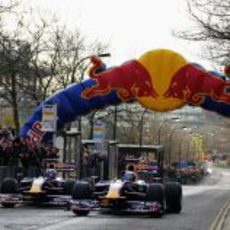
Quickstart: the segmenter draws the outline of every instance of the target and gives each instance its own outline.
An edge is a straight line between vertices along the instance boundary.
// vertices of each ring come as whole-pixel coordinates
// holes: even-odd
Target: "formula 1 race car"
[[[74,183],[72,180],[66,181],[62,178],[58,177],[52,179],[42,176],[37,178],[25,178],[18,182],[15,178],[8,177],[3,180],[1,185],[0,194],[0,203],[3,207],[12,208],[17,204],[34,204],[38,205],[42,204],[57,205],[66,205],[71,198],[72,191]]]
[[[78,216],[87,216],[91,210],[104,210],[125,211],[139,213],[146,213],[153,217],[161,217],[165,212],[180,213],[182,206],[182,188],[180,184],[176,182],[158,183],[153,183],[149,184],[139,180],[134,182],[119,180],[111,181],[103,181],[99,182],[94,185],[87,181],[76,181],[73,188],[72,198],[70,201],[70,209]]]

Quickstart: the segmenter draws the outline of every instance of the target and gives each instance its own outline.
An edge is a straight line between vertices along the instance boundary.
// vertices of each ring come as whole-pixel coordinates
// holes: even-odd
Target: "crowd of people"
[[[50,159],[58,159],[58,148],[48,145],[33,142],[28,139],[21,137],[17,136],[11,129],[5,128],[1,128],[0,131],[0,166],[9,166],[21,169],[25,171],[30,167],[44,168],[47,160]]]
[[[179,182],[183,184],[193,184],[199,182],[206,174],[205,170],[200,166],[202,165],[194,164],[193,164],[185,168],[180,168],[175,165],[177,164],[172,164],[172,165],[165,167],[165,174],[166,180]]]
[[[17,171],[22,171],[24,176],[28,175],[29,168],[36,168],[40,170],[46,168],[50,162],[57,162],[59,155],[58,156],[59,149],[50,145],[46,145],[38,142],[38,143],[33,142],[29,139],[17,136],[13,129],[5,128],[0,128],[0,166],[8,166],[13,167],[17,169]],[[199,181],[203,177],[205,173],[203,169],[199,165],[195,164],[190,165],[189,167],[183,168],[178,167],[178,162],[176,165],[175,163],[171,165],[165,165],[164,170],[164,174],[166,178],[171,181],[178,181],[184,184],[188,184],[193,183]],[[98,152],[92,151],[83,145],[82,148],[82,176],[87,177],[87,176],[100,175],[101,171],[100,166],[102,161],[105,165],[103,166],[106,167],[106,161],[102,158]],[[127,159],[120,157],[118,164],[118,171],[120,172],[125,170],[127,165]],[[137,161],[132,163],[137,164]]]
[[[179,182],[183,184],[193,184],[199,182],[204,176],[208,175],[207,167],[204,163],[200,163],[195,161],[189,161],[183,162],[184,164],[175,161],[170,164],[164,163],[163,168],[163,179],[166,181],[175,181]],[[160,175],[160,167],[156,159],[150,162],[147,158],[141,157],[137,157],[128,155],[128,157],[124,155],[119,158],[118,166],[119,172],[121,172],[127,169],[127,165],[133,164],[135,167],[138,174],[140,178],[150,182],[159,177]]]
[[[50,145],[42,143],[36,142],[31,141],[30,139],[17,136],[13,129],[7,128],[0,128],[0,166],[5,166],[9,167],[14,168],[18,171],[22,171],[24,176],[28,175],[31,168],[36,169],[40,171],[48,167],[50,163],[57,163],[59,156],[59,149]],[[102,160],[98,152],[92,151],[85,146],[83,146],[82,150],[83,154],[82,163],[83,164],[82,171],[83,169],[82,175],[86,176],[99,175],[100,171],[100,163]],[[40,174],[39,173],[34,174]]]

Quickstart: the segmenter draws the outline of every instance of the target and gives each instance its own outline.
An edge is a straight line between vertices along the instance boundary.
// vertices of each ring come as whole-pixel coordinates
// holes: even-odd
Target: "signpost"
[[[47,104],[42,106],[42,131],[47,132],[53,132],[53,145],[55,146],[56,139],[57,123],[57,104]]]
[[[93,133],[93,138],[95,142],[95,149],[96,153],[100,155],[101,157],[105,155],[105,133],[106,135],[105,122],[102,120],[104,119],[99,119],[94,122]],[[104,161],[101,161],[100,166],[100,178],[103,179],[104,179]]]
[[[95,142],[95,150],[101,154],[104,152],[105,148],[104,149],[105,141],[105,122],[101,119],[99,119],[94,122],[93,133],[93,138]]]

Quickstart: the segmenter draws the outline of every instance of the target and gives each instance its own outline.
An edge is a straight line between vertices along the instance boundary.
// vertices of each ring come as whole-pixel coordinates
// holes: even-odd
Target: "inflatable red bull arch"
[[[120,66],[108,69],[103,68],[104,66],[100,59],[95,56],[91,58],[93,65],[89,72],[90,79],[84,81],[78,84],[73,84],[61,91],[56,93],[43,102],[25,124],[20,131],[20,135],[26,137],[30,138],[35,141],[47,141],[53,136],[49,133],[42,131],[42,109],[44,105],[57,104],[57,116],[58,114],[57,128],[61,129],[65,123],[73,121],[79,116],[85,115],[93,110],[102,108],[108,105],[115,105],[124,102],[128,102],[137,101],[144,107],[151,110],[160,112],[169,111],[188,105],[199,106],[205,109],[213,111],[225,116],[230,116],[230,80],[224,75],[214,71],[207,71],[198,64],[190,63],[181,55],[173,51],[165,49],[158,49],[146,53],[138,59],[127,62]]]

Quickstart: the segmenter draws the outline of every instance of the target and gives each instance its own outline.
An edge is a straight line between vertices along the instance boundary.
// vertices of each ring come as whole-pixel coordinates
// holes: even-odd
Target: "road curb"
[[[212,223],[211,228],[210,226],[210,230],[223,230],[224,225],[225,221],[226,220],[230,210],[230,199],[228,200],[227,200],[220,210],[216,217]]]

